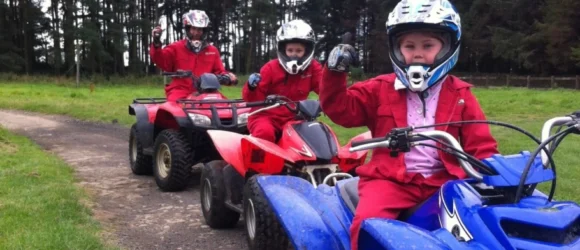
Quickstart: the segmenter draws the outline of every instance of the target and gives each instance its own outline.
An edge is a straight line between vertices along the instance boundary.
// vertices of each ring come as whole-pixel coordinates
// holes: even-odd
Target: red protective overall
[[[171,44],[162,49],[156,48],[151,44],[150,49],[151,61],[164,71],[170,72],[174,72],[178,70],[188,70],[193,72],[195,76],[200,76],[205,73],[222,74],[227,73],[222,63],[218,49],[214,45],[209,45],[202,50],[197,54],[193,52],[186,47],[187,40],[185,39]],[[174,101],[188,96],[196,91],[190,78],[173,78],[171,82],[165,87],[165,93],[168,101]]]
[[[319,92],[319,84],[322,72],[321,65],[316,60],[312,60],[311,64],[302,72],[295,75],[288,74],[279,63],[278,59],[274,59],[265,64],[260,70],[261,80],[255,90],[250,90],[247,83],[244,84],[242,96],[245,101],[250,102],[261,101],[265,100],[268,95],[279,95],[284,96],[294,101],[298,101],[307,99],[310,92],[313,91],[318,94]],[[280,132],[283,125],[294,118],[294,114],[285,107],[278,107],[276,108],[261,112],[251,116],[248,121],[248,128],[252,136],[267,140],[273,142],[276,140],[276,133]],[[258,109],[263,107],[254,107],[252,111]]]
[[[351,228],[351,245],[354,250],[358,248],[357,242],[361,222],[365,219],[373,217],[396,219],[401,211],[412,207],[425,200],[447,181],[452,179],[465,178],[466,174],[460,167],[454,156],[439,151],[439,156],[447,171],[441,171],[427,178],[418,173],[407,173],[403,153],[396,157],[391,157],[387,148],[374,149],[371,160],[366,164],[357,168],[356,172],[360,176],[359,189],[360,198]],[[346,73],[334,72],[324,68],[321,84],[320,100],[323,111],[333,122],[345,127],[354,127],[367,126],[374,137],[384,136],[394,128],[407,126],[407,113],[406,90],[394,90],[395,74],[382,75],[366,81],[357,83],[347,89],[346,84]],[[442,85],[435,117],[435,123],[466,120],[486,120],[485,116],[477,100],[470,89],[471,85],[453,76],[448,76]],[[497,143],[492,136],[488,125],[484,124],[437,126],[437,130],[445,131],[456,137],[463,147],[464,151],[479,159],[487,158],[497,153]]]

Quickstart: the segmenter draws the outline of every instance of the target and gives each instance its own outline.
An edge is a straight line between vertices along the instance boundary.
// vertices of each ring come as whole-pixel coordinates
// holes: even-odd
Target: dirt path
[[[25,112],[0,110],[0,126],[30,138],[48,151],[56,154],[75,169],[80,182],[95,198],[93,209],[96,218],[104,224],[112,239],[122,247],[128,249],[247,249],[242,222],[238,223],[238,227],[230,230],[212,230],[204,224],[199,198],[199,186],[193,186],[182,192],[174,193],[163,193],[157,187],[152,177],[133,176],[128,166],[128,139],[129,129],[119,125],[84,122],[61,116],[44,115]]]

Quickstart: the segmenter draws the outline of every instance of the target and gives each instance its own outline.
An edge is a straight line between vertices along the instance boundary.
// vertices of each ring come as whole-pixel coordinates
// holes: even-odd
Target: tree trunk
[[[51,6],[52,10],[51,15],[52,13],[53,31],[53,48],[54,68],[54,72],[56,75],[60,75],[61,65],[62,64],[60,38],[60,18],[58,11],[58,7],[59,1],[57,0],[52,0]]]
[[[28,18],[29,14],[29,0],[19,0],[20,16],[21,17],[20,22],[20,29],[22,32],[22,42],[23,56],[25,64],[25,72],[27,75],[31,73],[32,67],[32,63],[31,56],[34,57],[34,53],[31,49],[33,40],[30,40],[32,30],[30,28],[29,22]]]
[[[74,35],[75,29],[74,23],[73,14],[76,8],[74,6],[73,0],[64,0],[63,13],[63,27],[64,49],[65,63],[67,72],[72,72],[69,70],[75,63],[75,54]]]

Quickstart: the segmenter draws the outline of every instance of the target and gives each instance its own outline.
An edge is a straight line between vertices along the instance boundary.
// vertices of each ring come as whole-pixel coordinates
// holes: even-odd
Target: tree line
[[[318,37],[316,56],[322,62],[333,47],[340,42],[340,36],[347,30],[356,34],[356,46],[362,57],[362,72],[371,74],[392,72],[387,47],[385,23],[389,13],[398,1],[394,0],[216,0],[198,1],[172,0],[0,0],[0,72],[14,72],[20,74],[40,74],[73,75],[77,55],[83,74],[124,75],[144,75],[158,72],[150,60],[148,52],[152,28],[159,23],[168,27],[163,38],[165,45],[180,39],[184,36],[180,15],[191,9],[202,9],[209,15],[211,23],[209,38],[220,50],[226,68],[238,74],[254,73],[266,62],[275,57],[276,31],[283,22],[298,18],[304,19],[312,26]],[[545,75],[557,75],[576,74],[580,69],[580,11],[580,1],[572,0],[477,0],[469,1],[451,0],[462,17],[463,42],[456,71],[474,73],[499,73]]]

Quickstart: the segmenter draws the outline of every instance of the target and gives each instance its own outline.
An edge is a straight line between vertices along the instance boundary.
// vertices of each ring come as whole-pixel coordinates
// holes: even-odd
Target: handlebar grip
[[[257,101],[255,102],[246,102],[245,107],[253,107],[264,106],[267,104],[263,101]]]
[[[387,139],[386,137],[377,137],[379,138],[374,138],[365,140],[355,141],[351,143],[351,147],[357,147],[361,145],[363,145],[369,143],[374,143],[383,141]]]

